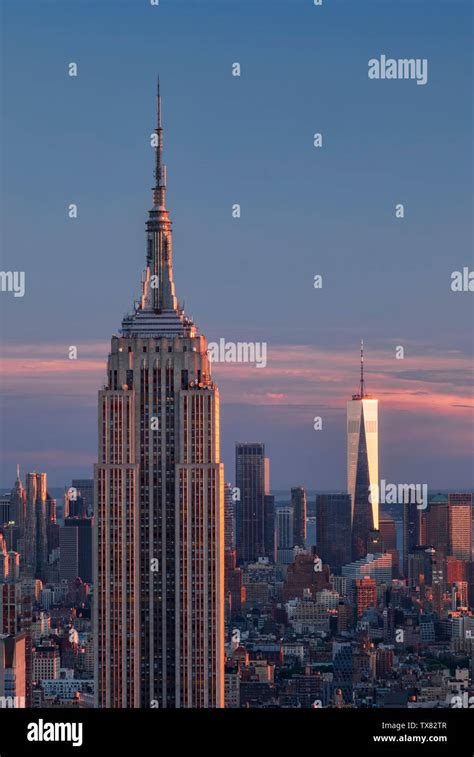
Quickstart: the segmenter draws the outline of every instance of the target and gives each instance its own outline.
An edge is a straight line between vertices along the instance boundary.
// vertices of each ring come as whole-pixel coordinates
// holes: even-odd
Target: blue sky
[[[339,404],[316,364],[311,397],[302,390],[301,377],[280,371],[272,388],[259,396],[260,373],[256,369],[249,379],[255,387],[241,398],[215,371],[221,385],[224,459],[230,479],[233,474],[233,441],[244,438],[265,440],[274,463],[274,486],[343,487],[345,480],[344,403],[357,381],[357,342],[365,338],[370,383],[370,358],[381,367],[370,388],[381,396],[386,430],[380,446],[387,471],[394,480],[427,480],[435,486],[473,486],[467,362],[472,352],[472,294],[450,292],[450,272],[472,265],[472,149],[470,4],[466,2],[326,2],[319,8],[310,2],[166,2],[154,8],[147,2],[13,2],[3,1],[2,118],[2,269],[26,271],[27,289],[23,299],[1,294],[2,340],[9,357],[17,349],[39,361],[67,354],[68,345],[105,345],[134,300],[144,260],[144,225],[151,195],[153,159],[148,137],[154,126],[154,88],[158,71],[162,81],[169,208],[174,224],[174,269],[178,295],[208,339],[261,340],[290,360],[288,347],[306,348],[334,368],[342,354],[354,353],[354,373],[344,373]],[[16,381],[5,389],[2,484],[11,480],[16,456],[28,467],[43,467],[58,485],[69,475],[85,475],[96,448],[95,389],[88,384],[82,395],[65,391],[62,402],[48,374],[20,390]],[[367,60],[381,56],[428,58],[429,84],[418,87],[414,81],[369,81]],[[390,395],[394,380],[388,360],[398,343],[408,347],[399,394],[416,379],[417,390],[433,397],[431,406],[407,407],[402,418]],[[465,413],[439,416],[440,394],[460,397]],[[310,428],[318,407],[328,408],[326,432],[316,439]],[[78,203],[78,220],[66,216],[69,202]],[[70,60],[79,64],[78,78],[66,76]],[[35,450],[51,450],[50,457],[35,463]],[[313,148],[313,133],[323,133],[323,148]],[[323,290],[313,289],[313,275],[323,274]],[[231,218],[232,203],[241,203],[241,219]],[[405,204],[405,219],[395,219],[394,207]],[[231,64],[241,63],[242,77],[231,77]],[[54,450],[72,450],[60,464]]]

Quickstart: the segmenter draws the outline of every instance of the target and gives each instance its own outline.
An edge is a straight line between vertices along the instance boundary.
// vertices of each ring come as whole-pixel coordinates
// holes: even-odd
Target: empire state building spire
[[[158,78],[156,104],[157,110],[153,144],[155,148],[155,184],[152,195],[153,205],[146,223],[147,241],[146,267],[141,280],[142,291],[140,300],[136,305],[134,313],[124,316],[121,332],[123,336],[137,335],[154,337],[167,336],[195,336],[196,329],[190,318],[186,316],[176,297],[172,265],[172,224],[165,206],[166,178],[166,167],[163,162],[163,134],[160,83]]]
[[[166,167],[163,163],[163,133],[161,113],[161,106],[160,83],[158,76],[157,89],[157,125],[155,129],[155,186],[153,190],[153,205],[158,208],[165,209],[166,173]]]

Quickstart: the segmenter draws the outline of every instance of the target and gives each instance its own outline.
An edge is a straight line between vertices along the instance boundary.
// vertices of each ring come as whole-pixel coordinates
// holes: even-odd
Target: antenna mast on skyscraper
[[[154,203],[154,207],[164,207],[165,203],[164,198],[166,187],[166,168],[163,163],[163,133],[161,111],[160,80],[158,76],[157,83],[157,125],[155,131],[156,138],[155,149],[155,185],[153,193]]]
[[[361,339],[360,362],[360,394],[361,400],[364,396],[364,354],[363,339]]]

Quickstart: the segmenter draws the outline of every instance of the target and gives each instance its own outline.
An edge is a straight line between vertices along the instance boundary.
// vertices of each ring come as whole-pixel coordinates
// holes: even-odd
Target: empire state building
[[[98,463],[94,470],[96,506],[94,584],[95,665],[96,705],[102,707],[210,708],[224,706],[223,541],[224,537],[223,466],[220,462],[219,392],[212,380],[206,340],[177,301],[173,279],[171,221],[165,205],[166,169],[163,163],[163,136],[160,93],[158,84],[157,107],[155,182],[152,206],[146,226],[146,264],[141,283],[141,299],[123,320],[120,336],[112,336],[107,369],[107,385],[99,392]]]

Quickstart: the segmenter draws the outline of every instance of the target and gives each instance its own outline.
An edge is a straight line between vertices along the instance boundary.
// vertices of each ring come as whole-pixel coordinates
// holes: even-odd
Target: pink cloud
[[[331,406],[342,409],[353,393],[358,390],[358,371],[357,356],[354,351],[322,350],[312,346],[296,345],[269,346],[267,366],[263,369],[247,363],[214,363],[212,367],[213,375],[219,384],[223,403],[233,403],[263,405],[276,402],[290,405]],[[397,360],[394,352],[373,352],[366,356],[366,389],[380,400],[387,409],[408,409],[453,416],[465,416],[474,403],[470,379],[472,371],[470,358],[456,352],[407,355],[404,360]],[[69,345],[43,344],[7,346],[0,362],[4,392],[16,395],[34,392],[45,397],[72,392],[83,396],[97,392],[105,376],[108,345],[101,342],[77,343],[78,360],[68,360]]]
[[[68,345],[42,344],[5,346],[1,360],[2,392],[9,423],[27,424],[29,417],[42,417],[37,436],[32,428],[28,436],[33,452],[26,452],[24,444],[15,444],[16,451],[5,450],[7,462],[45,468],[89,467],[95,461],[97,394],[104,382],[109,344],[102,342],[77,343],[78,360],[68,360]],[[473,444],[472,423],[473,396],[471,359],[457,351],[439,352],[433,349],[422,354],[416,344],[407,348],[405,360],[395,360],[395,349],[366,352],[366,389],[380,400],[381,443],[390,441],[390,455],[404,460],[413,458],[429,460],[466,459]],[[304,434],[311,430],[314,416],[321,415],[330,439],[338,439],[344,448],[344,423],[346,403],[358,389],[358,351],[324,349],[302,345],[268,345],[267,367],[259,368],[250,364],[213,364],[212,373],[219,386],[222,406],[221,418],[229,435],[242,417],[256,420],[257,428],[268,429],[284,444],[295,434]]]

